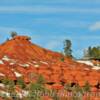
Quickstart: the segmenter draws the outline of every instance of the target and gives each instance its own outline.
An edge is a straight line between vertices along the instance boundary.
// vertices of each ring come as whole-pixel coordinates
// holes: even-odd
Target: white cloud
[[[15,31],[19,34],[22,35],[27,35],[31,36],[31,38],[35,40],[36,39],[40,38],[41,36],[37,34],[33,34],[36,33],[36,31],[34,30],[32,30],[33,33],[32,32],[31,34],[31,30],[25,28],[21,28],[9,27],[4,27],[0,26],[0,35],[3,34],[10,34],[10,32]]]
[[[78,40],[86,40],[91,39],[91,40],[95,39],[98,40],[96,39],[100,40],[100,36],[93,35],[89,36],[91,35],[86,35],[82,36],[84,35],[78,36],[74,35],[78,33],[73,34],[67,33],[66,33],[65,37],[64,35],[60,36],[57,37],[57,36],[50,37],[53,39],[57,41],[63,42],[65,39]],[[70,34],[70,35],[69,36],[69,34]]]
[[[41,6],[37,5],[39,6],[1,6],[0,9],[0,13],[75,13],[73,12],[80,13],[100,13],[100,8],[71,8],[63,7],[55,6],[57,7],[51,6]]]
[[[16,29],[11,27],[1,27],[0,25],[0,33],[8,33],[12,31],[16,31]]]
[[[93,31],[98,30],[100,30],[100,20],[99,22],[95,22],[95,23],[91,25],[89,29]]]
[[[52,4],[56,3],[54,4],[61,3],[66,3],[70,2],[74,3],[72,2],[85,3],[89,3],[87,2],[92,3],[100,3],[100,0],[4,0],[1,2],[4,2],[5,4],[5,2],[9,4],[9,3],[13,4],[14,3],[38,3],[49,4],[47,3],[51,4],[54,3]]]
[[[63,47],[63,43],[65,39],[70,39],[73,43],[77,40],[78,41],[82,40],[80,41],[94,40],[100,40],[100,36],[81,36],[79,37],[78,35],[78,37],[74,35],[70,36],[66,36],[68,35],[64,36],[57,36],[59,37],[55,36],[51,37],[51,39],[50,38],[47,40],[51,40],[49,41],[47,42],[44,47],[52,50],[56,49],[60,47],[61,49]],[[77,45],[78,47],[78,42]],[[47,36],[46,38],[48,38]],[[42,37],[41,36],[41,38],[42,38]],[[78,52],[79,54],[79,51]]]
[[[58,47],[59,47],[59,44],[60,46],[62,42],[60,42],[56,40],[55,41],[51,41],[47,43],[45,47],[49,49],[54,49]]]
[[[77,21],[73,20],[68,20],[70,21],[63,21],[59,23],[61,24],[57,24],[66,28],[70,27],[73,28],[87,28],[89,24],[88,22],[76,20]]]
[[[26,34],[30,33],[30,30],[22,28],[9,27],[6,27],[0,26],[0,34],[7,34],[13,31],[15,31],[19,33],[23,33]]]
[[[49,25],[55,26],[67,28],[69,27],[74,28],[87,28],[88,26],[89,24],[90,26],[90,23],[85,21],[77,20],[71,20],[59,18],[37,18],[33,20],[33,21],[35,25],[38,24],[43,24],[41,25],[45,24],[49,24],[47,25],[51,24]]]

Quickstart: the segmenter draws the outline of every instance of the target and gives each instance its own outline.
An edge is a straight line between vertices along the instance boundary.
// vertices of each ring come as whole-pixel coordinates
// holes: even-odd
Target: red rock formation
[[[73,83],[77,83],[81,86],[84,86],[87,81],[89,82],[91,86],[94,86],[100,82],[100,75],[99,71],[94,71],[96,70],[91,69],[91,66],[83,64],[78,63],[75,61],[69,58],[65,58],[63,55],[59,53],[48,50],[36,45],[31,43],[28,36],[17,36],[12,39],[0,45],[0,73],[6,74],[5,75],[5,77],[8,77],[15,80],[18,76],[19,77],[18,73],[23,76],[26,82],[33,81],[29,78],[29,74],[31,73],[42,74],[46,80],[48,82],[52,82],[56,83],[60,82]],[[60,60],[64,57],[65,59],[64,62]],[[18,72],[16,75],[15,72]],[[33,80],[34,82],[34,79]]]

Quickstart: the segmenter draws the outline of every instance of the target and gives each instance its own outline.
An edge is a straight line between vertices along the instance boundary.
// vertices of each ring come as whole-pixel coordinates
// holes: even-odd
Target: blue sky
[[[89,46],[95,46],[100,45],[100,0],[0,0],[0,43],[4,42],[9,36],[10,38],[10,33],[11,31],[15,31],[22,35],[28,35],[32,37],[32,42],[37,44],[41,46],[55,51],[59,51],[59,52],[63,51],[63,42],[65,39],[69,39],[71,40],[73,44],[72,46],[73,51],[73,55],[76,57],[82,57],[83,51],[83,50]]]

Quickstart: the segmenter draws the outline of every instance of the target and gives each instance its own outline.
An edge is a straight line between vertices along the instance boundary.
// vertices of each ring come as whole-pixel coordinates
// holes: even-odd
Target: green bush
[[[26,87],[26,85],[22,77],[21,77],[17,79],[17,85],[20,86],[21,89],[25,89]]]

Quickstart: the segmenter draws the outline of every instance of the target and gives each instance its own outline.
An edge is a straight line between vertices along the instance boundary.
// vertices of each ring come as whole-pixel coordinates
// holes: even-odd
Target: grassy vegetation
[[[0,96],[3,97],[4,100],[10,100],[8,99],[13,100],[41,100],[41,97],[46,95],[47,97],[47,94],[50,94],[49,97],[50,95],[53,100],[65,100],[69,99],[66,97],[66,99],[61,99],[61,98],[58,93],[59,93],[59,90],[49,89],[48,90],[45,86],[45,82],[46,82],[44,78],[42,77],[44,76],[39,75],[37,81],[35,83],[31,82],[29,84],[25,84],[24,80],[22,78],[18,78],[17,82],[15,85],[15,82],[7,78],[3,79],[2,82],[5,86],[5,91],[9,93],[9,96],[6,95],[8,94],[4,94]],[[88,82],[85,82],[87,83],[83,86],[85,87],[81,87],[77,84],[71,85],[73,84],[66,84],[65,83],[64,88],[63,90],[72,94],[71,100],[83,100],[83,97],[85,93],[89,93],[91,90],[91,88]],[[21,98],[16,91],[16,84],[21,90],[26,91],[28,91],[28,95],[24,96]],[[52,90],[52,94],[51,96],[51,92]],[[90,98],[89,96],[88,99]]]

